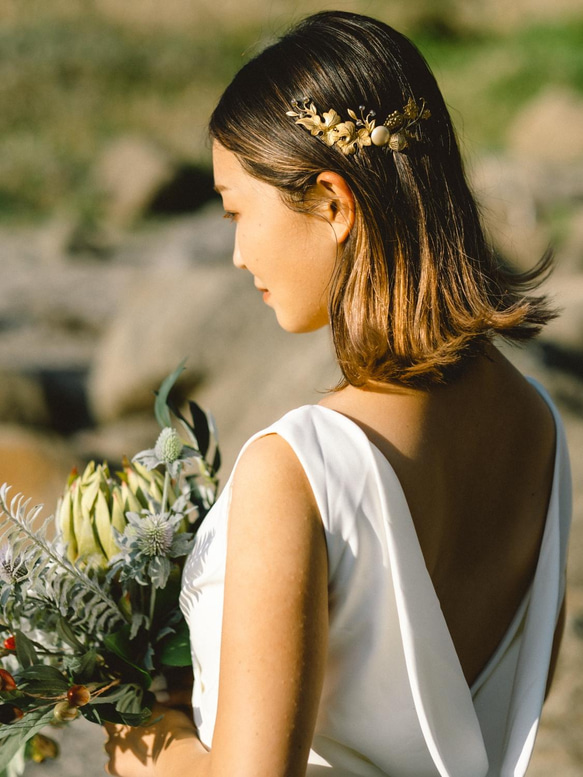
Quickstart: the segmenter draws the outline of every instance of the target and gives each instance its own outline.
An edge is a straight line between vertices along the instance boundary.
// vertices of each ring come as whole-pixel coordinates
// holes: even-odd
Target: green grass
[[[74,21],[47,15],[0,27],[0,219],[37,219],[60,209],[91,211],[93,200],[91,170],[100,151],[111,138],[132,132],[145,136],[185,160],[209,164],[203,129],[217,96],[245,59],[245,55],[259,35],[251,29],[241,29],[216,39],[207,36],[208,30],[168,29],[138,31],[116,25],[88,12]],[[524,104],[551,83],[566,86],[583,93],[583,19],[578,22],[528,28],[510,36],[443,34],[443,30],[427,28],[412,35],[434,70],[463,137],[475,148],[503,146],[507,126]]]

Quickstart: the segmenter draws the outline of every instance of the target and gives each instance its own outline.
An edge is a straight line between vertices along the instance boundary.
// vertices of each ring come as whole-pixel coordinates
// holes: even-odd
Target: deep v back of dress
[[[338,412],[318,405],[298,408],[252,438],[273,433],[281,435],[293,449],[305,471],[313,491],[325,531],[329,565],[328,585],[330,621],[328,655],[323,689],[307,775],[379,777],[521,777],[527,768],[543,700],[554,630],[563,595],[566,547],[570,515],[570,486],[568,461],[562,423],[544,391],[538,387],[553,412],[557,433],[552,490],[537,567],[531,585],[498,647],[471,687],[467,683],[419,543],[407,500],[394,468],[358,425]],[[191,629],[194,675],[193,706],[201,740],[211,745],[218,699],[220,641],[230,488],[229,484],[205,521],[185,568],[181,605]]]
[[[349,401],[340,402],[341,412],[355,422],[391,464],[403,489],[427,567],[467,679],[470,684],[476,679],[506,632],[533,579],[545,524],[554,469],[555,423],[551,412],[538,391],[511,368],[514,386],[498,378],[492,385],[476,385],[476,380],[451,399],[444,388],[439,396],[391,394],[378,398],[355,391],[357,402],[364,399],[364,409]],[[328,409],[336,409],[338,403],[328,403]]]

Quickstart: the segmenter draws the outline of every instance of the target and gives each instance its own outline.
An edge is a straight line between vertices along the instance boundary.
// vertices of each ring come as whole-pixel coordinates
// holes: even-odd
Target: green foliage
[[[163,665],[171,667],[185,667],[191,665],[190,641],[188,627],[183,619],[177,627],[175,632],[167,636],[161,643],[159,649],[159,653],[160,659]]]
[[[461,135],[472,140],[473,145],[492,146],[503,146],[506,129],[509,123],[525,104],[548,86],[555,85],[568,87],[583,94],[583,18],[566,23],[528,26],[505,36],[489,34],[452,38],[434,37],[421,32],[414,38],[436,75]]]
[[[155,416],[161,428],[170,427],[172,422],[170,412],[168,405],[168,397],[170,392],[176,381],[185,368],[186,359],[183,359],[173,373],[172,373],[165,379],[156,393],[155,408]]]
[[[185,25],[171,29],[161,25],[142,29],[134,25],[121,26],[91,10],[89,6],[73,18],[60,17],[48,7],[38,14],[22,12],[15,21],[0,26],[0,212],[3,218],[33,218],[51,212],[57,205],[66,205],[90,223],[103,204],[91,180],[91,168],[104,143],[122,134],[137,133],[162,145],[187,161],[210,164],[203,126],[219,94],[245,59],[251,56],[266,31],[237,25],[230,31]],[[428,5],[423,22],[412,35],[434,69],[459,126],[475,145],[500,145],[506,126],[521,105],[546,85],[558,82],[583,92],[583,20],[539,25],[506,35],[469,33],[448,27],[448,12]],[[382,3],[359,10],[387,17]],[[287,17],[277,23],[278,31],[287,27]]]
[[[139,32],[123,28],[89,12],[73,21],[43,14],[12,25],[0,26],[0,203],[3,215],[34,217],[51,212],[57,202],[78,209],[80,200],[87,219],[102,205],[97,192],[88,185],[90,170],[101,147],[111,138],[126,133],[137,133],[153,139],[164,147],[194,161],[207,154],[201,142],[193,144],[193,126],[201,126],[220,90],[238,67],[245,44],[239,34],[216,40],[193,30]]]

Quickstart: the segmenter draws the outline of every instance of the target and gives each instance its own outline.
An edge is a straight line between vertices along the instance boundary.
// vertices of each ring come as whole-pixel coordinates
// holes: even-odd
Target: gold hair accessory
[[[416,102],[411,96],[402,111],[394,110],[382,124],[376,125],[376,113],[370,110],[365,116],[365,106],[359,106],[360,118],[351,108],[347,111],[352,121],[343,121],[340,116],[333,108],[319,116],[315,105],[308,97],[300,101],[292,100],[293,111],[287,111],[286,116],[297,117],[295,123],[300,125],[331,147],[335,145],[346,155],[351,155],[366,146],[374,145],[380,147],[388,146],[392,151],[403,151],[415,137],[410,130],[419,120],[429,118],[431,114],[423,98],[419,107]]]

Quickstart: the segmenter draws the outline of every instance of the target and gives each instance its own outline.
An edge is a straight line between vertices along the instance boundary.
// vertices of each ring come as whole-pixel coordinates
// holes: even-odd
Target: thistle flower
[[[141,585],[152,584],[154,588],[162,588],[166,585],[172,566],[170,559],[187,555],[195,541],[192,536],[181,531],[183,516],[181,512],[173,514],[168,512],[156,513],[143,510],[141,515],[131,512],[127,513],[128,524],[123,535],[115,532],[117,542],[122,552],[111,561],[111,568],[113,572],[121,571],[120,580],[134,579]]]
[[[184,461],[200,454],[194,449],[187,445],[183,444],[176,430],[168,426],[162,429],[154,448],[142,451],[134,456],[132,461],[137,462],[144,466],[147,470],[152,470],[161,465],[165,466],[170,475],[174,478],[178,477],[181,468]]]

